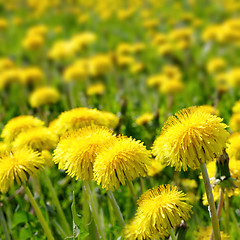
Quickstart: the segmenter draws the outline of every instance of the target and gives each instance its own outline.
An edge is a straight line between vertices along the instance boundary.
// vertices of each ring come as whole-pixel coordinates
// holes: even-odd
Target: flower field
[[[180,240],[240,240],[240,15],[240,3],[236,0],[207,1],[185,0],[181,1],[165,0],[104,0],[40,0],[0,0],[0,198],[0,240],[59,240],[63,239],[82,240],[155,240],[159,239]]]

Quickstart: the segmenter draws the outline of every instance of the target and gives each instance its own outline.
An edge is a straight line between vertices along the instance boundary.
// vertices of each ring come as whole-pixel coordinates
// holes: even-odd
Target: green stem
[[[83,185],[84,189],[86,192],[88,197],[89,205],[93,218],[97,228],[98,234],[99,232],[100,239],[102,239],[106,240],[104,232],[102,228],[101,227],[100,220],[96,205],[91,191],[90,186],[88,181],[83,181]]]
[[[140,185],[141,193],[142,195],[145,191],[145,185],[144,180],[141,176],[140,181]]]
[[[57,212],[59,216],[61,222],[62,227],[69,237],[70,236],[72,235],[71,230],[61,206],[55,190],[45,168],[44,175],[45,173],[45,179],[49,190],[52,197],[53,203],[55,204]]]
[[[116,200],[112,192],[110,191],[112,190],[108,190],[107,193],[113,208],[117,218],[121,227],[124,227],[125,225],[125,224],[120,208],[116,201]]]
[[[224,203],[225,207],[225,231],[228,235],[229,231],[229,199],[226,191],[225,193],[225,205]]]
[[[169,231],[169,233],[171,237],[172,240],[177,240],[177,239],[173,230],[173,229],[172,227]]]
[[[52,234],[50,229],[49,229],[48,225],[43,216],[40,209],[37,204],[29,188],[25,185],[23,185],[24,187],[25,192],[28,196],[30,202],[35,211],[36,214],[45,233],[48,239],[50,240],[54,240],[54,238]]]
[[[206,193],[210,209],[210,216],[212,223],[213,231],[215,240],[221,240],[221,238],[219,224],[217,216],[215,204],[213,196],[212,189],[209,178],[207,170],[206,165],[204,162],[201,166],[201,169],[203,178],[206,191]]]
[[[220,219],[221,211],[223,206],[224,198],[223,189],[220,189],[219,203],[218,204],[217,213],[218,221]],[[213,229],[211,235],[210,240],[213,240]]]
[[[2,206],[0,204],[0,218],[1,224],[3,228],[3,230],[6,240],[11,240],[10,235],[9,235],[7,226],[5,218],[2,210]]]
[[[238,235],[239,238],[240,236],[240,228],[237,220],[233,210],[234,209],[230,208],[230,215],[233,221],[237,231]]]
[[[59,224],[54,218],[52,221],[52,222],[54,226],[63,239],[64,239],[68,237],[64,230],[62,228]]]
[[[127,182],[129,189],[134,201],[136,202],[137,200],[137,196],[134,188],[133,183],[127,180]]]

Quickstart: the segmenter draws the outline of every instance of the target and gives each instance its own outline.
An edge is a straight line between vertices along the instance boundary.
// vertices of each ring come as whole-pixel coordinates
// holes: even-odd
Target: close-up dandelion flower
[[[26,181],[27,181],[28,177],[28,176],[32,176],[36,174],[39,170],[43,169],[44,160],[40,157],[39,153],[33,151],[33,150],[26,148],[20,148],[22,149],[17,149],[11,152],[8,152],[8,154],[4,154],[0,159],[0,190],[2,193],[6,193],[9,189],[13,187],[14,183],[15,180],[19,186],[20,185]]]
[[[42,127],[44,124],[44,122],[39,119],[32,116],[23,115],[21,116],[20,116],[13,118],[4,126],[1,136],[7,142],[13,141],[17,136],[19,134],[22,132],[27,130],[28,129]]]
[[[67,174],[78,179],[88,180],[93,178],[93,165],[99,153],[104,149],[116,142],[116,138],[112,131],[104,127],[96,126],[89,126],[83,128],[76,131],[70,132],[63,136],[57,146],[54,152],[54,156],[53,161],[57,164],[59,169],[65,170]]]
[[[136,238],[141,239],[147,238],[151,239],[152,235],[157,234],[161,236],[168,235],[168,230],[169,230],[181,223],[182,220],[188,220],[192,212],[191,209],[193,207],[186,203],[187,198],[183,192],[178,190],[177,187],[167,185],[165,186],[163,185],[149,190],[143,194],[141,196],[137,202],[138,206],[136,214],[134,218],[134,222],[141,220],[141,227],[138,225],[139,228],[135,228],[136,231],[141,231],[141,235],[145,238]],[[132,237],[128,239],[133,239]]]
[[[147,167],[150,163],[150,152],[146,148],[141,141],[138,141],[134,139],[121,136],[114,143],[111,147],[107,148],[99,153],[95,161],[94,166],[94,179],[99,186],[101,184],[102,188],[107,190],[109,189],[113,191],[119,188],[120,184],[125,185],[127,181],[131,182],[133,180],[137,177],[142,176],[146,176],[147,172]]]
[[[13,142],[13,147],[20,148],[27,147],[31,148],[36,151],[49,150],[51,150],[55,148],[58,142],[58,136],[51,132],[48,128],[44,127],[38,127],[40,128],[35,128],[27,129],[27,130],[20,133]]]
[[[194,169],[199,168],[202,163],[206,163],[222,153],[225,146],[226,148],[226,143],[229,133],[224,129],[228,126],[222,123],[222,119],[213,115],[200,110],[196,107],[193,107],[184,109],[168,119],[164,125],[160,137],[157,138],[153,146],[153,153],[159,161],[168,165],[174,166],[176,170],[181,170],[182,166],[184,171],[189,167]]]

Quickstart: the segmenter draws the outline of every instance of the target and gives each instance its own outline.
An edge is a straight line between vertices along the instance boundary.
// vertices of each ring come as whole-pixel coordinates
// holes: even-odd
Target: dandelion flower
[[[54,156],[53,161],[57,164],[59,164],[59,169],[66,170],[67,174],[78,179],[88,180],[93,178],[93,165],[96,158],[100,151],[106,147],[110,145],[116,141],[116,137],[113,135],[112,131],[104,127],[96,126],[87,126],[89,127],[82,128],[76,131],[70,132],[63,136],[60,140],[57,147],[54,152]]]
[[[218,116],[219,116],[220,112],[219,114],[219,111],[212,106],[210,105],[202,105],[198,107],[199,110],[209,113],[214,115],[214,114]]]
[[[103,186],[101,187],[107,190],[109,189],[113,191],[121,186],[119,184],[126,185],[126,179],[131,182],[133,180],[137,177],[142,176],[146,176],[147,172],[147,167],[150,163],[150,153],[143,144],[143,143],[134,139],[121,136],[111,147],[104,150],[100,152],[95,161],[94,168],[94,178],[97,182],[97,184]]]
[[[238,160],[240,160],[240,133],[235,133],[231,135],[229,139],[229,142],[227,150],[226,150],[230,158],[234,158]]]
[[[13,147],[22,148],[25,146],[31,148],[36,151],[49,150],[53,149],[56,147],[58,140],[58,136],[50,131],[49,129],[45,127],[41,127],[41,128],[32,128],[22,132],[17,136],[13,143]]]
[[[231,117],[229,123],[230,127],[233,132],[236,132],[240,131],[240,113],[234,113]]]
[[[99,83],[94,84],[89,86],[86,91],[86,93],[88,96],[97,95],[103,95],[105,91],[105,85],[99,82]]]
[[[41,127],[44,125],[44,122],[32,116],[28,115],[23,115],[11,119],[5,126],[3,129],[1,136],[7,142],[13,141],[17,135],[24,131],[25,131],[28,129],[34,128]]]
[[[223,150],[226,146],[226,142],[229,134],[225,129],[227,127],[222,121],[222,119],[216,116],[200,110],[196,107],[189,107],[191,108],[184,109],[169,118],[163,127],[162,133],[155,141],[153,145],[153,154],[156,155],[156,159],[168,165],[175,166],[176,170],[180,171],[182,166],[184,171],[189,167],[195,169],[201,166],[201,164],[212,160],[213,158],[222,154]]]
[[[27,180],[28,175],[35,175],[39,169],[43,169],[44,160],[40,157],[39,158],[39,153],[33,151],[32,149],[22,148],[6,154],[0,158],[0,190],[2,193],[6,193],[8,191],[9,187],[12,188],[14,184],[15,179],[20,186],[23,183]]]
[[[170,185],[162,185],[149,190],[142,195],[137,202],[138,206],[137,212],[134,218],[133,222],[140,221],[142,224],[135,231],[139,231],[144,238],[136,238],[139,239],[151,239],[152,235],[157,234],[161,236],[168,235],[168,230],[180,224],[182,220],[189,220],[192,206],[185,202],[187,200],[186,196],[182,191],[178,191],[176,186],[171,187]],[[129,228],[126,226],[126,230]],[[128,239],[133,239],[132,237]]]
[[[232,109],[233,113],[240,113],[240,100],[239,100],[236,102],[235,103]]]
[[[89,126],[93,124],[103,126],[108,126],[108,121],[103,114],[99,111],[95,109],[81,108],[76,108],[69,111],[66,111],[62,113],[61,114],[58,118],[53,127],[55,132],[59,135],[61,135],[70,130],[76,130],[83,127]]]
[[[34,108],[40,107],[40,106],[49,104],[53,104],[59,101],[60,95],[56,88],[50,87],[40,87],[42,88],[38,88],[32,92],[29,99],[30,105]]]
[[[166,166],[164,165],[160,162],[155,159],[154,158],[151,162],[151,165],[148,166],[148,176],[154,176],[162,171]]]
[[[139,125],[145,125],[153,120],[154,116],[152,113],[145,113],[136,119],[136,124]]]

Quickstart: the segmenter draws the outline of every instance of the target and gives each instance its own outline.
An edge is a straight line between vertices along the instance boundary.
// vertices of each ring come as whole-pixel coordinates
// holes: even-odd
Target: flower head
[[[151,113],[144,113],[144,114],[137,118],[136,120],[136,124],[139,125],[144,125],[152,121],[154,117],[155,116]]]
[[[7,142],[13,141],[18,134],[28,129],[34,128],[41,127],[44,125],[44,122],[32,116],[28,115],[23,115],[11,119],[5,126],[3,129],[1,136]]]
[[[223,152],[223,149],[226,145],[227,138],[229,134],[225,129],[227,126],[223,123],[221,123],[222,119],[209,113],[202,111],[195,107],[190,107],[175,114],[175,116],[170,117],[163,127],[162,133],[155,141],[153,147],[153,154],[156,155],[156,159],[160,160],[168,165],[175,166],[175,170],[181,170],[182,166],[184,171],[189,167],[194,169],[199,168],[201,164],[209,161]]]
[[[58,140],[58,136],[50,131],[48,128],[44,127],[40,127],[38,128],[32,128],[22,132],[17,136],[13,143],[13,147],[22,148],[26,146],[27,147],[31,148],[36,151],[49,150],[53,149],[56,147]]]
[[[50,87],[40,87],[42,88],[38,88],[31,93],[29,101],[30,101],[30,105],[34,108],[40,107],[40,106],[48,104],[53,104],[57,102],[59,100],[60,96],[59,92],[54,88]]]
[[[93,124],[103,126],[108,126],[109,121],[102,112],[95,109],[81,108],[76,108],[69,111],[66,111],[62,113],[61,114],[58,118],[54,124],[53,129],[57,134],[61,135],[70,130],[76,130],[83,127],[89,126]]]
[[[186,220],[190,218],[191,206],[185,202],[187,200],[186,196],[182,191],[178,191],[177,187],[168,185],[161,185],[161,186],[151,189],[144,193],[139,199],[137,203],[138,207],[137,212],[132,223],[130,225],[135,222],[136,226],[134,232],[133,230],[132,235],[138,236],[139,232],[141,236],[136,238],[137,239],[152,239],[153,235],[158,234],[161,236],[168,235],[168,230],[172,228],[181,223],[182,219]],[[139,220],[142,224],[136,224]],[[127,234],[129,226],[126,226]],[[130,239],[134,239],[134,238],[127,238]]]
[[[36,174],[39,169],[43,169],[44,160],[39,156],[39,153],[35,152],[31,149],[25,148],[21,148],[5,154],[0,158],[0,190],[2,193],[6,193],[8,191],[9,187],[13,187],[14,181],[15,179],[20,186],[25,180],[26,182],[28,175],[32,175]]]
[[[233,132],[237,132],[240,131],[240,113],[234,113],[231,117],[229,122],[230,128],[231,128]]]
[[[93,165],[96,158],[100,151],[101,151],[106,147],[112,144],[116,141],[115,135],[113,135],[112,131],[104,127],[96,126],[93,125],[79,129],[80,130],[70,132],[63,136],[60,140],[57,147],[54,152],[54,156],[53,161],[57,164],[59,164],[59,169],[66,170],[67,174],[78,179],[88,180],[93,178]]]
[[[240,133],[235,133],[231,135],[229,139],[229,142],[227,150],[226,150],[230,158],[234,158],[235,159],[240,160]]]
[[[115,142],[111,147],[104,150],[100,152],[95,161],[94,166],[94,178],[97,182],[98,185],[102,184],[102,188],[107,190],[109,189],[113,190],[119,188],[120,184],[124,185],[126,184],[126,180],[131,181],[140,176],[145,176],[147,172],[147,167],[150,163],[150,153],[143,144],[143,143],[134,139],[121,136]]]

